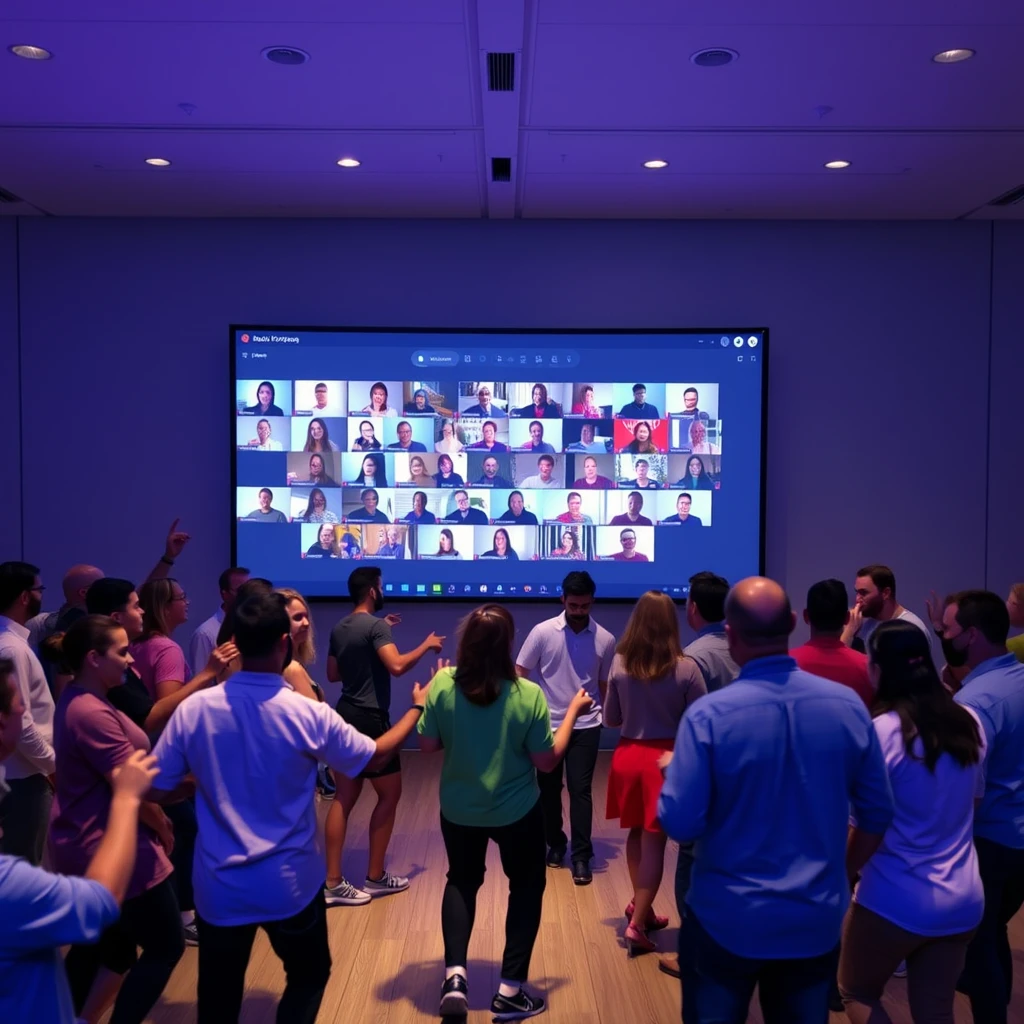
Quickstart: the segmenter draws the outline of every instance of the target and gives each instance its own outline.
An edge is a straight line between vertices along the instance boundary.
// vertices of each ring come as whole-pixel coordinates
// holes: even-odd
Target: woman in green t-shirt
[[[548,707],[539,685],[516,677],[512,650],[515,628],[511,614],[494,604],[477,607],[460,625],[455,669],[439,663],[419,726],[421,750],[444,752],[440,786],[441,826],[449,867],[442,905],[446,974],[441,997],[440,1016],[459,1016],[467,1013],[467,950],[475,914],[477,892],[483,883],[488,840],[496,841],[509,885],[506,938],[499,989],[492,1000],[491,1011],[498,1020],[519,1020],[544,1011],[544,1000],[522,990],[540,922],[546,875],[544,830],[535,770],[551,771],[564,755],[577,717],[593,703],[582,689],[573,698],[564,722],[552,737]]]

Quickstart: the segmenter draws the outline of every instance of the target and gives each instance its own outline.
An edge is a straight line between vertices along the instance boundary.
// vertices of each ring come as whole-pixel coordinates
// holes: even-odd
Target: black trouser
[[[475,917],[477,893],[483,882],[488,841],[493,840],[498,845],[502,867],[509,881],[509,895],[505,926],[506,938],[501,971],[502,979],[526,981],[533,948],[539,928],[546,877],[543,817],[539,799],[530,812],[512,824],[495,827],[464,826],[450,822],[442,814],[440,822],[449,864],[442,904],[442,924],[446,966],[466,966],[469,941]]]
[[[974,1020],[986,1024],[1005,1024],[1012,989],[1013,973],[1013,960],[1006,926],[1024,903],[1024,849],[1010,848],[980,837],[974,839],[985,900],[984,915],[973,939],[968,946],[965,967],[956,988],[969,995]]]
[[[244,925],[224,926],[210,924],[197,915],[199,938],[198,1024],[230,1024],[238,1020],[243,999],[245,975],[257,929],[263,928],[275,953],[282,961],[286,976],[286,986],[278,1006],[276,1018],[279,1024],[314,1024],[331,971],[331,963],[326,924],[326,906],[321,887],[310,904],[291,918]]]
[[[564,759],[550,772],[537,772],[544,818],[545,838],[548,846],[557,850],[564,850],[568,844],[562,825],[562,805],[561,798],[563,763],[569,796],[571,843],[571,857],[573,861],[582,860],[589,862],[594,854],[591,838],[593,814],[592,783],[599,747],[601,726],[573,730]]]
[[[40,866],[48,830],[53,791],[46,777],[37,773],[23,779],[7,779],[10,790],[0,803],[0,853],[23,858],[36,866]]]
[[[80,1012],[100,966],[126,976],[118,994],[109,1024],[138,1024],[144,1020],[160,996],[184,951],[184,943],[178,906],[172,881],[168,878],[145,892],[124,902],[119,920],[104,931],[96,945],[73,945],[64,962],[76,1013]],[[137,947],[143,952],[138,956]]]
[[[197,821],[194,800],[190,798],[174,804],[167,805],[163,808],[173,827],[174,845],[170,859],[174,868],[173,882],[175,886],[180,911],[194,911],[193,866],[197,829]]]

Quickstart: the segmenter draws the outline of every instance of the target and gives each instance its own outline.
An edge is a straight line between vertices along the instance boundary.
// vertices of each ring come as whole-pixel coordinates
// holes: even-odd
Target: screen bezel
[[[641,335],[660,336],[702,334],[760,333],[762,354],[761,389],[760,490],[758,532],[758,573],[764,576],[766,552],[767,444],[769,360],[769,328],[753,326],[650,328],[506,328],[351,326],[309,326],[243,322],[229,324],[229,395],[234,396],[236,388],[236,336],[239,331],[309,333],[364,334],[532,336],[537,335],[579,336],[588,335],[614,336],[619,335]],[[488,595],[488,603],[559,602],[559,597],[513,598],[503,595]],[[233,509],[237,487],[236,448],[232,441],[230,467],[231,504]],[[237,546],[238,526],[236,517],[232,515],[230,550],[232,566],[237,564]],[[328,603],[348,600],[343,593],[333,596],[315,595],[303,598],[309,603]],[[425,596],[388,594],[388,602],[422,602]],[[635,604],[636,597],[602,597],[602,603]],[[229,426],[229,438],[234,439],[238,413],[232,411]],[[451,599],[450,604],[480,603]],[[685,602],[685,598],[672,598],[677,604]],[[229,410],[235,408],[228,402]]]

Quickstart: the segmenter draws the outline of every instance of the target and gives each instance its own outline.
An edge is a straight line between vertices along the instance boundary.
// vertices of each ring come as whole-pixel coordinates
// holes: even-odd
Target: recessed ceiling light
[[[941,64],[948,64],[961,62],[969,59],[975,56],[975,50],[967,48],[956,48],[936,53],[931,60]]]
[[[648,169],[661,169],[668,166],[668,162],[660,159],[653,159],[644,162],[643,166]]]
[[[360,166],[362,162],[357,159],[348,157],[337,160],[338,166],[345,168],[355,168]]]
[[[702,49],[690,55],[691,62],[700,67],[707,68],[721,67],[729,64],[738,59],[739,53],[733,49],[722,47]]]
[[[16,44],[9,47],[10,52],[19,57],[31,60],[46,60],[52,58],[52,53],[44,48],[23,44]]]
[[[164,158],[153,157],[145,159],[145,163],[151,166],[158,167],[166,167],[171,165],[171,161]]]
[[[848,167],[851,165],[850,161],[844,160],[833,160],[825,163],[824,167],[828,169],[843,169]]]
[[[286,66],[298,66],[308,62],[311,58],[309,53],[296,47],[272,46],[261,51],[263,57],[270,62]]]

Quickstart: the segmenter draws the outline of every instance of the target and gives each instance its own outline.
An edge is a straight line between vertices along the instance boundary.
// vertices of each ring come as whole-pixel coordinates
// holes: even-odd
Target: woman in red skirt
[[[655,915],[652,904],[662,879],[666,838],[657,820],[657,805],[663,778],[657,761],[665,752],[672,751],[679,723],[687,707],[707,691],[698,665],[682,653],[676,609],[671,597],[651,590],[639,598],[618,646],[611,668],[604,710],[604,725],[621,728],[620,739],[613,756],[608,784],[606,818],[619,818],[622,827],[630,829],[626,845],[627,862],[634,894],[625,911],[627,922],[625,940],[629,957],[657,949],[647,933],[667,926],[668,918]]]

